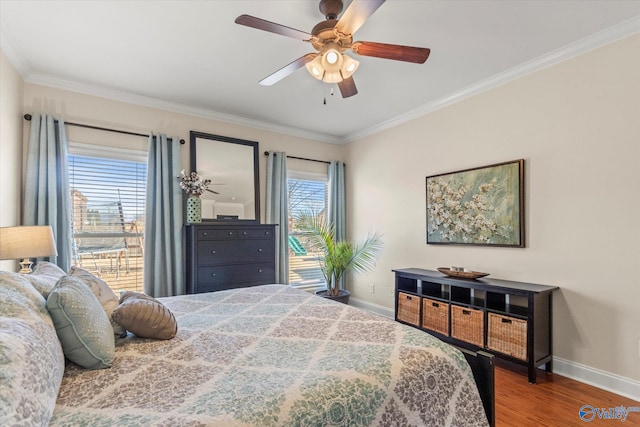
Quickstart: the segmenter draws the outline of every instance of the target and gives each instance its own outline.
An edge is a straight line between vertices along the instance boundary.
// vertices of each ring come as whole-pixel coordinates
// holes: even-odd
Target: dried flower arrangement
[[[183,169],[181,175],[177,177],[180,181],[180,186],[182,190],[191,195],[201,195],[208,190],[208,187],[212,180],[207,179],[203,179],[199,177],[197,173],[194,171],[187,175]]]

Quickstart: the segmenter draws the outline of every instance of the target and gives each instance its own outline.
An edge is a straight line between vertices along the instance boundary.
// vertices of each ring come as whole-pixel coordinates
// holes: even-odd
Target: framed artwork
[[[524,247],[524,159],[426,177],[427,244],[469,245],[507,247]]]

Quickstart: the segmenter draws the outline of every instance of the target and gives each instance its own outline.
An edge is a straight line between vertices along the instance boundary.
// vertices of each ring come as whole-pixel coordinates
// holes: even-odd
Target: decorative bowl
[[[437,268],[438,271],[448,276],[458,278],[471,279],[475,279],[487,276],[491,273],[487,273],[472,271],[454,271],[449,268],[440,267],[442,268]]]

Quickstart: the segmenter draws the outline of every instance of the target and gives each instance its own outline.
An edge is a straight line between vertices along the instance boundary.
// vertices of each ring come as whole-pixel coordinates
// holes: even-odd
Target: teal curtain
[[[70,270],[72,251],[71,209],[68,173],[68,152],[66,136],[63,119],[56,120],[50,115],[33,114],[32,118],[29,137],[25,175],[23,214],[23,225],[51,225],[57,247],[58,257],[43,258],[56,264],[66,272]]]
[[[266,210],[265,219],[267,224],[277,224],[276,231],[276,282],[283,284],[288,284],[288,206],[287,175],[286,154],[283,152],[269,152],[267,161],[266,204]]]
[[[182,242],[183,212],[183,197],[178,178],[181,168],[180,144],[178,138],[169,138],[165,135],[154,136],[150,134],[147,170],[147,191],[144,238],[144,292],[155,297],[162,297],[186,294],[184,275]]]
[[[327,218],[329,222],[334,224],[336,241],[342,241],[346,239],[346,212],[345,181],[345,166],[343,162],[337,161],[333,161],[329,163],[328,180],[328,213]],[[339,288],[344,290],[344,276],[340,279]]]

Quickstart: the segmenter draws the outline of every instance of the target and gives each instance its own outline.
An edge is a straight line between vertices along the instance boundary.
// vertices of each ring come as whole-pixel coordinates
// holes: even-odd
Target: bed
[[[440,425],[485,426],[493,423],[491,413],[488,418],[467,357],[478,360],[423,332],[383,317],[282,285],[265,285],[256,287],[159,299],[173,313],[178,324],[178,334],[171,340],[142,339],[130,334],[116,341],[115,357],[111,369],[88,370],[67,362],[61,383],[52,400],[50,426],[150,426],[369,426],[436,426]],[[55,389],[56,372],[46,372],[42,365],[50,359],[43,345],[55,346],[51,337],[42,340],[46,328],[40,325],[37,335],[42,345],[33,347],[40,364],[24,378],[52,377],[47,381],[41,380],[35,392],[26,390],[21,405],[8,405],[0,383],[0,403],[9,409],[30,406],[27,415],[35,413],[45,397]],[[36,295],[26,290],[39,320],[49,323]],[[6,327],[7,310],[1,309],[2,328]],[[1,289],[12,289],[0,275]],[[474,374],[479,378],[489,372],[485,370]],[[0,359],[3,350],[0,336]]]

